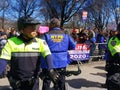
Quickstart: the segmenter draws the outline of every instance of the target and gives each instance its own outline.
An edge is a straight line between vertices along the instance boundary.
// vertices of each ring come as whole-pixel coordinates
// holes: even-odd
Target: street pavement
[[[82,73],[80,75],[76,76],[74,76],[66,77],[66,82],[67,90],[106,90],[106,89],[101,87],[101,83],[102,85],[105,81],[106,76],[105,75],[106,73],[104,69],[105,63],[105,61],[95,61],[97,62],[93,62],[86,64],[84,64],[80,65],[80,67],[82,71]],[[8,82],[7,78],[2,78],[4,79],[0,79],[0,90],[11,90],[9,86],[9,82]],[[66,69],[71,70],[77,70],[77,66],[75,65],[71,65]],[[51,83],[51,87],[53,86]],[[42,86],[41,84],[40,87]],[[41,90],[41,88],[39,89]],[[52,90],[51,88],[50,90]]]

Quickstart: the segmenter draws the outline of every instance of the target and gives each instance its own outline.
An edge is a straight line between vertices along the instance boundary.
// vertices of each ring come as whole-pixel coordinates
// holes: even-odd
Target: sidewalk
[[[101,88],[101,84],[104,83],[105,83],[106,73],[104,69],[105,63],[105,61],[95,61],[97,62],[93,62],[86,64],[81,65],[81,67],[82,73],[78,76],[76,76],[68,77],[67,80],[69,87],[69,89],[67,90],[106,90],[105,88]],[[73,69],[73,67],[70,68]]]
[[[105,90],[107,89],[101,88],[101,87],[100,85],[105,82],[105,77],[106,79],[105,73],[106,73],[104,69],[105,63],[105,61],[95,61],[97,62],[93,62],[86,64],[80,65],[82,72],[80,75],[76,76],[74,76],[66,77],[67,80],[66,81],[68,90]],[[7,78],[2,78],[4,79],[0,79],[0,90],[9,90],[11,89],[8,89],[9,85]],[[69,66],[68,70],[74,70],[78,68],[74,65],[70,65],[72,66]]]

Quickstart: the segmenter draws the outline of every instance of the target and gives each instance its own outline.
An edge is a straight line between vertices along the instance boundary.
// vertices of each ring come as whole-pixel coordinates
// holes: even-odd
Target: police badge
[[[114,46],[116,45],[116,41],[111,41],[111,45]]]

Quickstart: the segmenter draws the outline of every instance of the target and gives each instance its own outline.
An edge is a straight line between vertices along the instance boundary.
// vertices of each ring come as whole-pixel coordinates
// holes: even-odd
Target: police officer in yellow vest
[[[18,19],[18,28],[21,33],[20,36],[16,37],[11,37],[13,38],[8,39],[8,41],[4,47],[0,56],[0,74],[1,74],[5,67],[7,63],[7,61],[10,61],[10,67],[11,67],[10,71],[8,75],[8,79],[13,90],[39,90],[39,71],[40,61],[39,59],[41,55],[45,58],[46,61],[49,68],[49,72],[48,74],[54,82],[56,82],[58,77],[56,73],[54,72],[52,68],[53,68],[53,64],[51,56],[51,53],[48,47],[48,46],[44,40],[36,38],[36,25],[37,25],[40,23],[34,19],[30,17],[22,17]]]
[[[118,33],[118,34],[110,39],[108,43],[108,56],[109,54],[108,59],[106,62],[106,71],[108,72],[107,75],[107,90],[120,90],[120,22],[117,27]]]

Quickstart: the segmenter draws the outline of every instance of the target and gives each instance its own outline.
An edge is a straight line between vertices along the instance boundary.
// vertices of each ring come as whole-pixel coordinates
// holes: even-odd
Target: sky
[[[6,9],[5,16],[5,17],[11,19],[16,20],[18,19],[13,16],[18,16],[17,12],[14,12],[11,10],[10,9],[8,13]],[[92,4],[94,0],[87,0],[87,1],[83,6],[81,9],[82,10],[84,10],[85,7],[91,5]],[[15,2],[15,0],[9,0],[7,1],[12,1],[12,4],[17,5]],[[119,7],[120,5],[120,0],[117,1],[118,5]],[[43,22],[42,17],[38,16],[40,17],[40,21],[41,19]],[[1,10],[0,15],[2,15],[3,14]],[[1,3],[3,0],[0,0]],[[37,13],[36,11],[35,13]],[[37,19],[39,19],[38,17]]]

